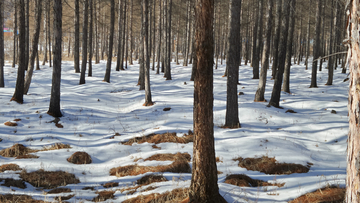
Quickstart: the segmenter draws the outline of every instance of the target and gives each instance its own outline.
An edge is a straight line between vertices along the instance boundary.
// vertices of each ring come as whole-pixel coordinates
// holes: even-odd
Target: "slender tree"
[[[308,61],[310,53],[310,19],[311,17],[310,13],[311,9],[309,8],[307,27],[307,31],[306,44],[306,51],[305,66],[306,66],[305,68],[307,71],[308,67]],[[313,6],[312,5],[311,1],[313,0],[309,0],[309,7]]]
[[[80,17],[79,0],[75,0],[75,34],[74,32],[75,37],[74,44],[75,42],[74,51],[74,65],[75,71],[76,73],[80,73],[80,24],[79,26]]]
[[[260,1],[262,1],[262,0],[258,1],[253,2],[257,5],[254,6],[254,22],[253,33],[253,37],[252,46],[253,44],[252,51],[252,58],[251,62],[253,69],[253,78],[251,79],[259,79],[259,58],[257,52],[258,51],[257,46],[257,40],[261,40],[256,38],[258,38],[259,22],[259,9],[258,11]]]
[[[93,4],[93,0],[89,0],[89,15],[90,13],[89,20],[89,38],[88,42],[89,50],[89,65],[88,76],[91,77],[92,75],[92,67],[93,49],[93,9],[94,5]]]
[[[166,80],[170,80],[172,79],[171,74],[171,63],[172,49],[172,45],[171,40],[172,42],[171,32],[172,22],[171,24],[172,18],[172,0],[167,0],[170,2],[168,2],[167,19],[168,17],[167,24],[167,38],[166,36],[167,42],[167,55],[166,66],[166,70],[165,74]]]
[[[81,71],[79,84],[85,84],[85,76],[87,61],[87,57],[88,51],[87,53],[88,37],[88,10],[89,4],[88,0],[83,0],[83,20],[82,39],[82,58]]]
[[[47,23],[47,19],[49,16],[48,17],[47,7],[47,3],[44,3],[44,23],[43,32],[45,33],[43,33],[45,40],[45,46],[44,44],[42,45],[44,48],[44,56],[43,60],[42,65],[45,65],[47,61],[48,63],[47,52],[48,52],[47,47],[48,34],[47,30],[48,28]]]
[[[216,162],[215,157],[214,141],[213,106],[213,59],[214,49],[213,24],[214,0],[196,0],[196,36],[197,71],[194,86],[194,132],[195,136],[193,151],[193,155],[192,176],[189,195],[190,202],[196,202],[219,203],[226,202],[222,196],[219,193]]]
[[[332,0],[331,15],[330,28],[329,51],[330,51],[329,54],[333,53],[335,49],[334,48],[334,44],[336,47],[336,38],[335,40],[333,39],[337,37],[336,36],[336,32],[333,31],[334,26],[336,26],[336,17],[334,20],[334,13],[332,9],[333,7],[334,9],[334,1]],[[330,56],[328,62],[328,79],[326,85],[332,85],[333,81],[334,63],[334,57],[336,62],[336,57]],[[337,6],[335,9],[335,14],[336,12],[337,13],[339,9]],[[335,41],[334,43],[332,42]],[[336,14],[335,15],[336,16]]]
[[[118,5],[119,3],[118,16],[118,43],[117,56],[116,71],[120,71],[121,56],[122,46],[122,42],[121,44],[122,38],[122,33],[123,35],[122,28],[122,7],[123,1],[121,0],[119,0]]]
[[[60,95],[61,73],[61,57],[62,51],[61,47],[62,37],[62,0],[54,0],[53,10],[54,12],[54,36],[55,40],[54,51],[54,64],[52,78],[51,96],[50,101],[49,109],[47,113],[52,116],[55,117],[62,117],[62,114],[60,108]]]
[[[144,75],[145,83],[145,101],[144,106],[152,106],[153,104],[151,95],[150,82],[150,48],[148,45],[149,38],[148,34],[149,22],[149,0],[142,0],[142,9],[143,15],[142,13],[143,18],[142,23],[142,41],[143,57],[141,63],[144,63],[143,64],[145,71],[144,70],[145,77]]]
[[[15,67],[15,64],[17,64],[17,43],[19,35],[18,34],[18,28],[17,30],[18,25],[17,20],[18,20],[17,13],[18,15],[17,3],[15,3],[14,6],[14,27],[13,44],[13,56],[12,67]]]
[[[5,87],[4,80],[4,48],[4,32],[0,32],[0,88],[3,87]],[[0,24],[3,25],[3,1],[0,1]]]
[[[317,70],[318,60],[316,60],[320,55],[320,48],[321,50],[320,43],[321,23],[321,14],[322,4],[322,0],[317,0],[316,20],[315,29],[315,35],[313,45],[313,57],[312,68],[311,81],[310,88],[316,88],[317,86]]]
[[[229,8],[229,20],[228,27],[229,25],[228,44],[228,49],[227,54],[226,65],[228,70],[227,79],[227,99],[226,108],[225,127],[232,128],[239,128],[240,126],[238,108],[238,100],[237,89],[239,70],[239,63],[240,47],[238,46],[240,39],[240,21],[241,5],[241,1],[237,0],[231,0]]]
[[[114,33],[115,15],[115,0],[111,0],[111,16],[109,40],[108,52],[106,68],[106,72],[104,77],[104,81],[110,83],[110,79],[111,65],[112,60],[113,44]]]
[[[30,38],[29,34],[30,26],[29,21],[30,15],[29,8],[30,8],[29,4],[30,4],[29,0],[25,0],[25,33],[26,31],[25,38],[25,69],[28,69],[29,59],[29,54],[30,42],[29,44]]]
[[[275,25],[275,32],[273,38],[273,55],[272,74],[272,79],[275,79],[277,69],[278,65],[278,60],[279,44],[281,28],[282,10],[282,2],[283,1],[280,0],[276,1],[276,6]]]

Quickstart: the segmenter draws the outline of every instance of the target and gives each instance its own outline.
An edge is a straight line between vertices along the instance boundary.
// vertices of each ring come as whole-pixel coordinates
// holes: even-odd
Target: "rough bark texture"
[[[330,30],[329,49],[329,54],[331,54],[335,52],[334,46],[336,46],[336,40],[334,40],[336,37],[336,32],[333,31],[334,25],[336,28],[336,15],[339,9],[337,6],[335,9],[335,20],[334,17],[334,13],[332,9],[331,12]],[[332,56],[330,56],[328,62],[328,79],[326,85],[332,85],[333,80],[334,64],[334,58],[336,62],[336,57]],[[334,1],[332,0],[332,7],[334,7]]]
[[[286,53],[286,49],[288,34],[289,20],[290,8],[289,8],[291,1],[296,1],[294,0],[284,0],[283,5],[283,12],[281,24],[281,32],[278,57],[279,61],[278,62],[278,66],[274,82],[274,85],[271,97],[269,104],[270,106],[279,107],[280,98],[281,92],[281,88],[283,77],[285,63]]]
[[[228,49],[226,63],[228,69],[227,80],[227,99],[226,108],[225,127],[232,128],[239,128],[240,126],[238,110],[238,100],[237,89],[239,69],[240,53],[240,47],[238,46],[240,39],[240,21],[241,5],[241,1],[237,0],[230,0],[229,16],[229,20]]]
[[[41,22],[42,4],[42,0],[37,0],[37,4],[36,9],[37,9],[35,31],[33,38],[32,45],[32,50],[30,58],[30,65],[27,70],[26,77],[25,75],[24,90],[24,94],[27,94],[29,89],[33,73],[35,62],[35,58],[37,55],[38,49],[38,45],[40,32]]]
[[[274,79],[275,78],[278,65],[278,58],[279,44],[281,28],[281,24],[282,8],[282,1],[280,0],[276,0],[276,5],[275,26],[275,33],[273,38],[274,40],[273,54],[274,53],[273,59],[272,72],[272,79]]]
[[[171,63],[172,51],[171,47],[172,45],[171,41],[172,41],[171,33],[171,29],[172,23],[171,24],[172,18],[172,0],[169,0],[168,4],[167,17],[168,18],[167,23],[168,24],[167,27],[168,31],[167,29],[167,55],[166,66],[166,70],[165,74],[166,80],[170,80],[172,79],[171,74]]]
[[[80,46],[79,41],[80,41],[79,36],[80,31],[79,20],[80,22],[79,0],[75,0],[75,39],[74,41],[75,45],[74,50],[74,68],[76,73],[80,73],[80,65],[79,61],[80,55],[79,50]]]
[[[322,4],[322,0],[317,0],[316,20],[315,29],[315,33],[313,45],[313,57],[312,68],[311,83],[310,88],[316,88],[317,86],[317,66],[318,62],[316,59],[320,56],[319,51],[320,53],[320,42],[321,24],[321,14],[320,16]]]
[[[54,52],[54,64],[52,78],[52,82],[51,95],[49,109],[47,113],[52,116],[57,117],[61,117],[62,115],[61,111],[60,110],[60,94],[61,72],[61,56],[62,52],[61,48],[62,36],[62,0],[54,0],[54,35],[55,39]]]
[[[213,203],[211,202],[218,203],[226,202],[219,193],[216,163],[215,159],[213,119],[213,56],[214,52],[213,23],[214,0],[196,0],[196,42],[197,64],[197,72],[194,84],[194,134],[195,134],[192,172],[192,176],[189,197],[190,202]]]
[[[253,38],[252,45],[253,43],[252,52],[252,58],[251,62],[253,69],[253,79],[259,79],[259,56],[257,52],[258,51],[257,46],[257,41],[261,39],[256,39],[258,38],[259,22],[259,10],[255,8],[259,8],[259,1],[255,1],[254,14],[254,21],[253,34]]]
[[[360,105],[360,69],[359,65],[360,61],[359,32],[359,17],[360,5],[359,1],[352,0],[348,0],[347,2],[349,6],[350,13],[348,13],[347,39],[349,48],[348,51],[348,63],[350,70],[349,105],[348,103],[349,119],[349,131],[347,153],[347,159],[346,198],[346,202],[349,203],[360,202],[360,141],[359,143],[360,137],[360,119],[359,121],[360,111],[359,107]]]
[[[114,33],[115,15],[115,0],[111,0],[111,19],[110,26],[109,43],[107,61],[106,68],[106,72],[104,77],[104,81],[110,83],[110,79],[111,67],[112,60],[113,44]]]
[[[157,59],[156,74],[159,74],[160,70],[160,64],[161,56],[160,58],[161,48],[162,35],[161,24],[161,10],[162,12],[161,5],[161,0],[159,0],[159,10],[158,14],[159,12],[158,21],[158,37],[157,54]]]
[[[149,4],[148,0],[142,0],[142,10],[143,14],[142,29],[142,39],[143,45],[142,43],[143,49],[143,58],[142,62],[145,69],[144,73],[145,75],[144,80],[145,78],[145,101],[144,106],[149,106],[153,105],[151,94],[150,83],[150,48],[148,45],[149,38],[148,33],[149,23],[148,16],[149,10],[148,8]]]
[[[18,71],[15,90],[13,97],[12,96],[11,101],[15,101],[22,104],[23,102],[24,82],[24,74],[26,66],[25,57],[25,37],[26,33],[25,28],[25,5],[24,0],[18,0],[17,7],[19,14],[19,43],[21,47],[19,49],[19,54]]]
[[[266,32],[266,41],[265,41],[263,53],[262,58],[262,63],[261,67],[260,78],[258,88],[255,95],[255,102],[264,102],[265,100],[264,94],[265,92],[267,73],[269,66],[270,45],[271,41],[272,26],[273,16],[272,12],[274,1],[275,0],[268,0],[268,10],[267,15]]]
[[[87,53],[88,37],[88,9],[89,5],[88,0],[83,0],[83,20],[82,39],[82,56],[81,71],[80,80],[79,84],[85,84],[85,77],[87,62],[87,57],[88,51]]]
[[[0,87],[4,87],[5,86],[4,81],[4,68],[3,70],[4,62],[4,36],[3,32],[0,32]],[[3,1],[0,1],[0,24],[3,25]]]
[[[306,44],[306,55],[305,64],[306,66],[305,68],[307,71],[308,67],[308,63],[309,63],[308,61],[310,53],[310,20],[311,16],[310,13],[311,9],[309,8],[308,21],[307,31]],[[312,4],[311,3],[312,0],[309,0],[309,7],[311,7]]]
[[[93,9],[94,5],[93,4],[93,0],[89,0],[89,9],[90,14],[89,19],[90,20],[89,25],[89,38],[88,42],[89,54],[89,62],[88,60],[89,65],[88,76],[91,77],[92,75],[92,66],[93,48]]]
[[[17,32],[18,32],[17,25],[17,18],[18,20],[17,13],[18,13],[17,8],[18,7],[17,4],[14,4],[14,27],[13,44],[13,56],[12,67],[15,67],[15,65],[17,62],[17,50],[16,52],[17,46],[18,35]]]

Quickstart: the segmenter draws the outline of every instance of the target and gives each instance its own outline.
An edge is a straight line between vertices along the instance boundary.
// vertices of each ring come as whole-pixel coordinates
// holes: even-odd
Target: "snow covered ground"
[[[60,170],[75,174],[82,183],[65,186],[72,189],[74,196],[69,202],[88,202],[96,196],[95,191],[81,189],[85,187],[95,187],[96,191],[109,190],[100,185],[109,182],[118,182],[119,186],[110,189],[115,190],[132,186],[136,180],[146,175],[130,176],[120,178],[108,175],[110,168],[135,164],[134,159],[146,158],[158,153],[169,153],[186,152],[192,155],[192,143],[186,144],[164,143],[158,144],[161,150],[155,149],[148,143],[128,145],[120,144],[128,139],[155,133],[175,132],[180,135],[192,130],[193,82],[189,82],[192,67],[181,67],[172,62],[172,74],[173,80],[169,81],[151,71],[151,82],[152,98],[156,105],[144,108],[144,91],[138,91],[138,64],[131,66],[125,71],[116,72],[114,62],[111,75],[111,83],[102,82],[105,72],[105,61],[93,66],[93,77],[86,77],[86,84],[78,86],[80,74],[74,73],[73,62],[63,61],[62,66],[61,99],[61,108],[64,115],[59,123],[65,128],[58,128],[51,122],[54,118],[46,114],[49,105],[51,85],[52,68],[43,65],[40,71],[35,71],[29,94],[24,96],[24,104],[18,104],[10,101],[15,88],[17,69],[5,64],[5,88],[0,88],[0,139],[0,150],[18,143],[37,150],[55,143],[69,144],[72,148],[37,152],[38,159],[20,159],[0,157],[0,165],[14,163],[29,172],[41,169],[52,171]],[[290,87],[292,94],[281,93],[281,105],[285,109],[270,108],[266,107],[267,103],[257,103],[253,102],[259,80],[252,80],[252,68],[244,65],[240,67],[240,84],[237,90],[245,93],[239,97],[240,129],[223,129],[219,127],[225,123],[226,95],[226,78],[222,77],[226,65],[221,65],[214,73],[214,114],[216,155],[222,162],[217,163],[218,170],[222,172],[218,181],[220,192],[228,202],[286,202],[308,192],[330,185],[345,186],[346,166],[346,144],[348,128],[347,108],[348,82],[343,82],[347,75],[341,74],[341,70],[335,70],[333,86],[325,86],[327,78],[327,70],[318,73],[318,88],[309,88],[311,71],[297,65],[292,66]],[[238,157],[249,158],[262,156],[275,157],[278,161],[305,165],[309,162],[313,164],[308,173],[287,175],[268,175],[238,167],[238,162],[231,160]],[[227,175],[245,173],[253,178],[271,182],[285,183],[285,187],[238,187],[223,182]],[[191,174],[163,173],[169,181],[152,184],[160,187],[141,194],[160,193],[177,188],[184,188],[190,185]],[[38,199],[51,201],[56,195],[46,194],[26,182],[27,189],[11,188],[0,186],[0,194],[26,194]],[[88,165],[77,165],[69,163],[66,159],[76,151],[84,151],[91,155],[93,163]],[[114,198],[106,202],[119,202],[140,195],[139,191],[130,196],[116,190]],[[167,165],[172,162],[146,161],[138,160],[138,165],[155,166],[160,164]],[[19,178],[18,172],[6,171],[0,174],[0,178]],[[17,118],[22,119],[17,127],[10,127],[2,124]],[[269,76],[265,98],[270,99],[273,83]],[[290,108],[298,113],[285,113]],[[120,133],[113,139],[108,139],[116,133]],[[171,107],[171,111],[162,111],[167,107]],[[332,110],[338,112],[333,115]]]

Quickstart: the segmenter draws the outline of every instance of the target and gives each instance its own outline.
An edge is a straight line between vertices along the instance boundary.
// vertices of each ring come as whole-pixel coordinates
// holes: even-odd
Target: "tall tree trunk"
[[[189,196],[190,202],[196,202],[219,203],[226,202],[223,197],[219,194],[217,171],[215,156],[214,140],[213,115],[213,58],[214,50],[213,27],[214,0],[196,0],[196,42],[197,64],[197,71],[194,86],[194,132],[195,136],[193,151],[193,156],[192,175]]]
[[[228,69],[227,80],[227,99],[226,108],[225,127],[232,128],[239,128],[240,126],[238,108],[238,98],[237,89],[239,70],[239,63],[240,47],[238,46],[240,39],[240,21],[241,5],[241,1],[237,0],[231,0],[229,10],[229,22],[228,46],[227,56],[226,63]]]
[[[16,51],[18,36],[17,21],[18,17],[17,16],[18,11],[17,10],[17,5],[15,2],[14,7],[14,24],[13,45],[13,58],[12,67],[15,67],[15,65],[17,62],[17,51]]]
[[[156,14],[156,0],[153,0],[153,19],[152,21],[153,25],[152,36],[153,40],[152,49],[153,53],[152,60],[153,64],[152,62],[152,68],[153,72],[155,69],[155,65],[156,49],[156,16],[155,18]]]
[[[48,6],[47,10],[49,18],[48,16],[47,21],[48,30],[47,28],[48,36],[47,34],[48,38],[48,45],[49,61],[49,67],[52,67],[52,58],[51,60],[52,50],[53,52],[51,45],[52,47],[51,36],[51,25],[50,21],[51,2],[53,1],[49,0],[48,1],[47,6]]]
[[[99,30],[100,30],[99,27],[100,16],[98,12],[100,12],[100,7],[99,3],[95,3],[98,1],[94,1],[94,14],[95,14],[94,18],[96,19],[95,22],[95,64],[98,64],[100,62],[99,51],[99,41],[98,41],[100,37]]]
[[[92,75],[92,66],[93,48],[93,9],[94,5],[93,4],[93,0],[89,0],[89,14],[90,12],[89,21],[90,19],[89,26],[89,38],[88,42],[89,50],[89,67],[88,76],[91,77]]]
[[[142,0],[142,10],[143,14],[142,29],[142,38],[143,54],[143,58],[141,62],[142,62],[145,69],[145,73],[144,71],[145,77],[145,102],[142,106],[152,106],[153,104],[151,95],[150,82],[150,53],[149,55],[150,49],[148,43],[149,38],[148,33],[149,22],[148,17],[149,7],[148,9],[149,0]]]
[[[321,14],[320,16],[322,5],[322,0],[317,0],[316,20],[315,29],[315,35],[313,45],[313,57],[312,68],[311,83],[310,88],[316,88],[317,86],[317,80],[316,82],[317,74],[317,67],[318,61],[316,60],[319,56],[320,46],[320,37],[321,29],[320,31],[321,25]]]
[[[281,32],[278,57],[278,67],[276,73],[276,77],[275,77],[273,89],[271,97],[269,104],[270,106],[279,107],[280,98],[281,92],[281,88],[284,70],[286,57],[286,49],[288,34],[289,20],[290,10],[290,3],[296,0],[284,0],[283,5],[283,13],[281,23]]]
[[[157,67],[156,74],[159,74],[161,56],[160,57],[161,50],[162,34],[161,24],[162,20],[161,15],[162,11],[161,6],[161,0],[159,0],[159,10],[158,14],[159,12],[158,21],[158,37],[157,54],[157,64],[156,69]]]
[[[106,67],[106,72],[104,77],[104,81],[110,83],[111,64],[112,60],[113,44],[114,33],[115,15],[115,0],[111,0],[111,16],[109,40],[108,55]]]
[[[118,43],[117,56],[116,71],[120,71],[120,66],[121,68],[120,62],[121,64],[121,60],[122,42],[121,44],[122,36],[122,9],[123,0],[119,0],[118,19]]]
[[[180,20],[180,15],[178,15],[178,21],[176,31],[176,40],[175,55],[175,59],[176,65],[177,65],[181,64],[179,62],[179,56],[178,58],[179,50],[180,32],[180,25],[181,27]]]
[[[15,101],[18,103],[22,104],[23,102],[24,82],[24,74],[26,66],[25,57],[25,37],[26,33],[25,26],[25,4],[24,0],[18,0],[17,3],[17,11],[19,14],[19,43],[21,47],[20,46],[19,53],[19,57],[18,70],[16,84],[15,91],[12,98],[11,97],[11,101]]]
[[[38,0],[36,1],[36,5],[35,7],[37,11],[36,12],[36,19],[35,32],[33,37],[32,46],[32,50],[30,60],[30,66],[28,67],[25,79],[24,86],[24,94],[27,94],[29,89],[33,73],[35,62],[35,57],[37,56],[38,50],[38,45],[40,33],[41,23],[42,4],[42,0]]]
[[[79,2],[79,0],[75,0],[75,37],[74,44],[75,42],[74,53],[74,68],[76,73],[80,73],[80,27],[79,23],[80,19]]]
[[[183,66],[187,66],[188,64],[189,47],[190,45],[189,46],[190,40],[190,15],[191,7],[190,3],[191,5],[191,0],[187,0],[187,10],[186,12],[187,16],[186,21],[187,19],[186,23],[187,22],[185,33],[186,33],[185,50],[184,58],[183,62]]]
[[[167,27],[167,49],[168,49],[167,51],[166,72],[165,74],[166,80],[172,80],[171,75],[171,60],[172,56],[171,41],[172,41],[171,32],[172,22],[171,24],[172,18],[172,0],[167,0],[170,2],[168,2],[167,19],[168,17],[167,24],[168,24]]]
[[[279,48],[279,44],[281,28],[282,10],[282,5],[281,0],[277,0],[276,3],[277,4],[276,7],[275,24],[275,28],[274,41],[273,51],[274,55],[273,57],[272,72],[272,79],[275,79],[276,73],[278,68],[278,64],[279,58],[278,59]]]
[[[82,55],[81,72],[79,84],[85,84],[85,77],[87,61],[87,56],[88,34],[88,10],[89,4],[88,0],[83,0],[83,19],[82,38]]]
[[[131,1],[130,8],[130,28],[129,32],[130,38],[130,52],[129,56],[130,54],[129,63],[131,65],[133,65],[133,56],[132,58],[133,52],[133,26],[132,27],[133,21],[133,2],[134,1],[130,0]]]
[[[28,69],[29,59],[29,51],[30,45],[29,41],[30,36],[29,35],[30,26],[29,21],[30,16],[29,13],[29,0],[25,0],[25,28],[26,32],[25,39],[25,69]]]
[[[122,43],[121,50],[122,48],[120,58],[121,59],[120,62],[120,68],[121,70],[125,70],[124,68],[124,64],[125,48],[125,38],[126,32],[125,28],[126,24],[126,17],[127,5],[127,1],[125,0],[124,3],[123,10],[123,14],[122,21],[123,19],[122,26],[122,34],[121,45]]]
[[[290,8],[291,8],[290,18],[289,31],[287,42],[285,66],[284,74],[283,79],[284,77],[283,87],[283,91],[289,93],[290,93],[290,76],[291,60],[293,47],[293,43],[295,24],[295,14],[296,10],[295,3],[296,5],[296,0],[292,0]]]
[[[62,52],[61,48],[62,36],[62,0],[54,0],[54,9],[53,7],[54,13],[54,35],[55,39],[54,54],[54,64],[52,78],[52,82],[51,95],[49,109],[47,113],[52,116],[55,117],[62,117],[62,114],[60,110],[60,94],[61,72],[61,56]]]
[[[253,43],[252,52],[252,58],[251,62],[253,69],[253,78],[251,79],[257,79],[259,78],[257,73],[259,72],[259,61],[257,51],[258,51],[257,46],[257,40],[261,40],[256,38],[258,38],[259,22],[259,1],[255,1],[254,10],[254,21],[253,34],[253,38],[252,45]],[[261,1],[263,0],[259,0]]]
[[[334,13],[332,8],[334,8],[334,0],[331,1],[332,5],[331,10],[330,9],[331,14],[330,27],[330,31],[329,36],[330,34],[329,50],[329,54],[331,54],[334,52],[333,45],[333,44],[336,45],[336,43],[333,43],[334,37],[336,36],[335,33],[337,33],[333,31],[333,25],[334,23],[336,27],[336,16],[334,20]],[[332,85],[333,79],[334,65],[334,57],[335,59],[336,61],[336,57],[330,56],[328,60],[328,79],[326,85]],[[335,10],[335,12],[336,14],[338,9],[340,9],[336,7]]]
[[[306,66],[305,68],[307,71],[308,67],[308,63],[309,63],[308,61],[310,53],[310,20],[311,16],[310,13],[311,9],[309,8],[308,19],[307,33],[306,46],[306,53],[305,66]],[[309,6],[310,8],[312,5],[311,0],[309,0]]]
[[[4,80],[4,47],[4,32],[0,32],[0,88],[5,87]],[[0,1],[0,24],[2,25],[4,24],[3,15],[3,10],[4,4],[3,6],[3,1]]]
[[[262,57],[262,61],[260,77],[258,88],[255,95],[255,102],[265,102],[265,98],[264,96],[266,84],[267,75],[267,71],[269,68],[269,61],[270,47],[272,30],[272,26],[273,16],[272,12],[274,1],[275,0],[268,0],[268,10],[267,14],[266,33],[266,39],[265,43]],[[276,0],[279,5],[281,0]]]
[[[252,58],[254,59],[252,63],[253,67],[253,79],[259,79],[259,66],[261,51],[261,49],[263,41],[262,35],[263,31],[263,10],[264,0],[259,0],[259,6],[258,15],[259,19],[258,26],[256,45],[256,52],[253,53],[257,55],[256,56]]]

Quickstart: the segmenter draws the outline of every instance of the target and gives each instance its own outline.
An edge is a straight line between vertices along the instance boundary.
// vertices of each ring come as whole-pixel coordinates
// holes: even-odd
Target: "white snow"
[[[72,189],[74,196],[69,202],[89,202],[96,196],[95,191],[81,189],[92,185],[97,191],[108,190],[100,185],[109,182],[118,182],[119,186],[110,189],[115,190],[132,186],[136,180],[146,175],[131,176],[119,178],[109,175],[109,170],[114,167],[135,164],[134,158],[146,158],[158,153],[169,153],[186,152],[192,155],[192,143],[186,144],[162,143],[158,145],[162,150],[153,149],[150,143],[123,145],[120,142],[152,133],[176,132],[180,136],[192,128],[193,82],[189,81],[191,72],[191,65],[184,67],[172,63],[172,80],[166,81],[162,74],[157,75],[151,70],[151,82],[152,98],[156,105],[144,108],[144,91],[139,91],[137,86],[139,65],[136,63],[124,71],[116,72],[114,62],[111,74],[111,83],[102,82],[105,72],[105,62],[93,65],[93,77],[86,77],[86,84],[78,86],[80,75],[74,71],[73,62],[62,61],[61,108],[64,115],[60,122],[65,128],[58,128],[52,123],[47,123],[55,118],[46,114],[49,105],[51,84],[52,68],[42,65],[40,71],[35,71],[28,95],[24,95],[24,104],[18,104],[10,101],[15,88],[17,69],[8,64],[4,67],[6,88],[0,88],[0,139],[0,150],[18,143],[34,149],[38,149],[56,143],[70,144],[72,148],[34,153],[41,158],[35,159],[20,159],[0,157],[0,164],[15,163],[29,172],[41,169],[52,171],[61,170],[75,174],[82,183],[65,186]],[[239,97],[239,112],[242,129],[222,129],[225,120],[226,98],[226,78],[222,77],[225,67],[225,63],[214,71],[214,121],[216,154],[223,162],[217,164],[218,170],[223,172],[218,181],[220,192],[228,202],[286,202],[308,192],[330,185],[345,186],[346,167],[346,152],[348,125],[347,110],[348,82],[342,82],[348,76],[339,69],[335,70],[333,86],[325,86],[327,79],[327,70],[318,73],[318,88],[309,89],[311,70],[305,70],[303,65],[294,65],[291,69],[291,94],[281,93],[281,105],[285,109],[270,108],[266,107],[267,103],[253,103],[255,93],[258,86],[258,80],[252,80],[252,68],[243,64],[240,68],[240,84],[237,90],[245,93]],[[275,157],[278,161],[306,165],[308,161],[314,164],[308,173],[287,175],[268,175],[238,167],[238,162],[231,160],[238,157],[260,157],[264,155]],[[256,179],[286,184],[283,188],[273,187],[242,188],[224,183],[226,175],[242,173]],[[153,183],[160,188],[141,194],[160,193],[190,185],[191,174],[163,173],[169,182]],[[28,184],[26,189],[12,188],[0,186],[0,194],[25,194],[50,201],[57,195],[48,195]],[[77,165],[69,163],[66,159],[76,151],[84,151],[92,155],[93,163],[88,165]],[[139,195],[140,191],[130,195],[116,191],[115,198],[106,202],[119,202]],[[270,100],[273,83],[269,69],[265,98]],[[145,161],[139,160],[138,165],[166,165],[172,162]],[[19,178],[18,172],[8,171],[0,174],[0,178]],[[2,124],[17,118],[22,119],[17,127],[9,127]],[[285,113],[290,108],[298,113]],[[116,133],[122,134],[112,139],[108,139]],[[162,111],[166,107],[170,107],[171,111]],[[337,114],[332,114],[330,110],[336,110]]]

